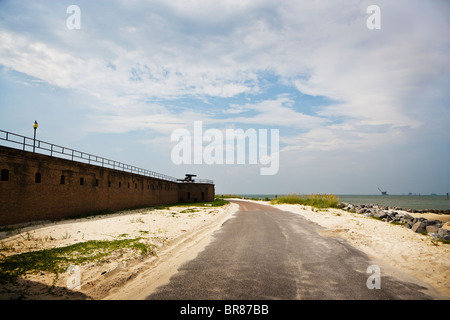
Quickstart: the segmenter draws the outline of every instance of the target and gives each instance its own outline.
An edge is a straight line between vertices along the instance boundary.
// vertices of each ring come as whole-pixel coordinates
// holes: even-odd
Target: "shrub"
[[[338,197],[332,194],[320,194],[304,195],[290,194],[292,195],[281,196],[276,198],[271,201],[272,204],[298,204],[310,206],[317,208],[338,208],[340,203]]]

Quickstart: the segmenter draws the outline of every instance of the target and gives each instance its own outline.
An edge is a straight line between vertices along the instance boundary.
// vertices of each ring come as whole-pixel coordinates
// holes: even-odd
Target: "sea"
[[[450,196],[442,195],[368,195],[335,195],[343,202],[353,204],[376,204],[384,206],[399,207],[405,209],[410,209],[421,210],[425,209],[446,210],[450,210]],[[276,196],[281,196],[283,195],[267,194],[242,194],[238,195],[246,198],[265,199],[265,198],[272,199]]]

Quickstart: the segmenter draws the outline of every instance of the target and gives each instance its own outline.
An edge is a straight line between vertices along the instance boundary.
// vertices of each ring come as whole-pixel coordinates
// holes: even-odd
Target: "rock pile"
[[[425,233],[435,239],[450,241],[450,222],[446,222],[439,220],[426,219],[422,217],[417,218],[412,216],[406,212],[397,212],[400,211],[418,212],[395,207],[389,207],[374,205],[360,205],[344,204],[343,210],[344,210],[361,214],[366,217],[373,217],[389,223],[396,223],[412,230],[417,233]]]

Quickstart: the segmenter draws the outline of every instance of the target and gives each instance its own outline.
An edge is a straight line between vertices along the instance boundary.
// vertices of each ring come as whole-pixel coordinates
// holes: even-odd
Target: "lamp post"
[[[38,128],[38,124],[36,120],[35,121],[33,124],[34,132],[33,148],[33,153],[35,152],[35,148],[36,134],[36,129]]]

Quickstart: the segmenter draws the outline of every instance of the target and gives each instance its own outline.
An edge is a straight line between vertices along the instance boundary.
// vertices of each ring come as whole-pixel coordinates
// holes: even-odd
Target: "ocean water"
[[[388,195],[384,196],[380,195],[335,195],[339,197],[340,201],[353,204],[376,204],[385,206],[398,207],[405,209],[413,209],[420,210],[427,209],[446,210],[450,210],[450,196],[448,201],[446,195]],[[265,198],[273,199],[276,195],[272,194],[241,194],[241,196],[248,198],[264,199]]]

